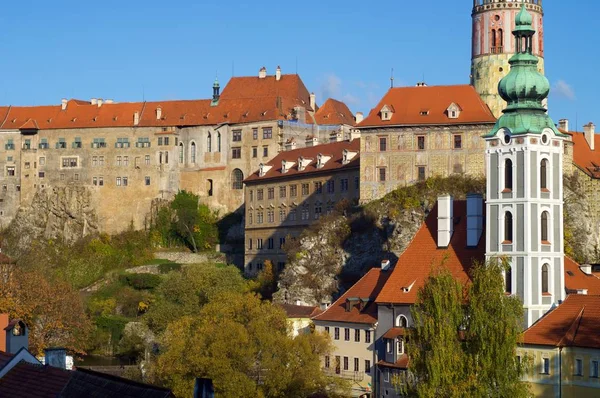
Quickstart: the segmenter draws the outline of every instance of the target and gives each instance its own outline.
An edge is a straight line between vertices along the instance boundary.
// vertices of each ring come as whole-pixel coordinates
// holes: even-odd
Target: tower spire
[[[215,106],[219,104],[218,103],[220,98],[220,85],[218,79],[218,74],[216,74],[214,83],[213,84],[213,98],[211,102],[211,106]]]

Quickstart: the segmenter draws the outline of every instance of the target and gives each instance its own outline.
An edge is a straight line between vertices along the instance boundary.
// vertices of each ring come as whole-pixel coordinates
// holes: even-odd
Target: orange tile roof
[[[377,320],[377,306],[374,300],[388,280],[391,274],[391,269],[384,271],[380,268],[372,268],[357,282],[328,308],[321,314],[312,318],[316,321],[330,321],[369,324],[374,324]],[[365,307],[361,311],[356,305],[352,307],[351,311],[346,311],[346,298],[355,298],[359,300],[368,298],[369,300]]]
[[[261,182],[269,179],[278,178],[286,178],[296,176],[304,176],[313,173],[329,172],[333,170],[342,169],[350,169],[359,167],[360,147],[360,141],[356,139],[351,141],[343,141],[292,150],[281,152],[274,158],[265,164],[273,167],[263,176],[259,178],[259,172],[257,171],[250,175],[244,182]],[[317,158],[319,153],[328,155],[332,158],[322,167],[317,169]],[[346,149],[357,154],[351,161],[344,165],[342,162],[343,158],[343,151]],[[295,165],[285,173],[282,173],[282,160],[295,161]],[[298,160],[301,157],[312,160],[303,170],[298,170]]]
[[[287,304],[279,304],[284,310],[288,318],[309,318],[313,317],[317,315],[321,312],[320,308],[315,306],[307,306]]]
[[[232,77],[223,90],[221,94],[221,100],[240,99],[274,98],[278,97],[288,99],[292,99],[295,104],[303,106],[308,110],[313,110],[310,107],[310,95],[299,75],[295,74],[283,74],[278,82],[273,74],[262,79],[256,76],[236,77]]]
[[[416,302],[418,291],[424,284],[432,270],[443,265],[447,267],[454,277],[465,283],[469,280],[469,270],[475,260],[481,262],[485,261],[485,235],[482,236],[477,247],[473,248],[466,248],[466,201],[454,201],[453,215],[455,220],[454,231],[448,248],[442,248],[438,249],[437,244],[437,204],[433,209],[414,237],[412,241],[400,257],[388,282],[376,299],[376,303],[412,304]],[[404,292],[403,288],[411,287],[408,292]]]
[[[524,332],[524,344],[545,345],[559,347],[569,347],[600,348],[600,336],[597,332],[600,328],[600,295],[568,295],[564,302],[548,313],[537,322]]]
[[[565,281],[565,286],[567,293],[575,293],[579,290],[587,289],[587,293],[591,295],[600,295],[600,278],[594,274],[590,275],[586,274],[580,269],[579,264],[569,257],[565,255],[564,259]]]
[[[585,134],[581,132],[568,132],[572,139],[573,144],[573,161],[576,166],[591,177],[596,178],[600,178],[600,134],[594,134],[594,144],[596,150],[592,151],[585,137]]]
[[[390,339],[394,339],[400,336],[404,336],[407,335],[407,329],[402,327],[391,327],[383,336],[383,338]]]
[[[408,369],[410,361],[410,360],[407,354],[403,354],[398,357],[398,360],[394,363],[390,363],[383,360],[379,361],[377,365],[391,368],[402,369]]]
[[[425,125],[485,123],[495,123],[496,119],[472,86],[468,85],[456,85],[450,86],[400,87],[390,89],[376,106],[357,127],[373,127],[403,125]],[[455,119],[448,118],[446,111],[453,102],[461,108],[459,117]],[[386,105],[395,110],[390,121],[382,121],[379,112]],[[429,111],[426,116],[420,115],[424,111]]]
[[[330,98],[315,112],[314,117],[317,125],[354,125],[355,122],[353,114],[345,103]]]

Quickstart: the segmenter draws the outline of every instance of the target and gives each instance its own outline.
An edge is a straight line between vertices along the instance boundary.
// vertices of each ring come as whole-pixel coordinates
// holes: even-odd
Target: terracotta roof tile
[[[408,369],[409,363],[410,362],[409,358],[407,354],[402,354],[395,363],[390,363],[382,360],[376,365],[390,368],[403,369]]]
[[[525,331],[523,340],[524,344],[544,345],[562,347],[568,346],[600,349],[600,336],[597,332],[600,327],[600,295],[579,295],[575,294],[567,296],[565,301],[556,308],[548,313],[537,322]]]
[[[454,201],[453,213],[455,218],[454,231],[448,248],[437,248],[437,204],[433,209],[414,237],[412,241],[399,259],[387,284],[383,288],[376,300],[379,303],[412,304],[416,302],[417,292],[423,285],[433,269],[443,265],[449,269],[453,276],[466,283],[469,279],[468,273],[470,268],[475,260],[481,262],[485,261],[485,235],[482,236],[477,247],[469,249],[466,245],[466,201]],[[407,293],[402,290],[411,287]]]
[[[288,318],[309,318],[313,317],[317,315],[321,312],[320,308],[315,306],[306,306],[287,304],[279,304],[284,310]]]
[[[580,269],[579,264],[569,257],[565,255],[564,259],[565,279],[565,287],[568,293],[575,293],[580,290],[587,289],[587,293],[591,295],[600,295],[600,278],[595,275],[589,275],[585,273]]]
[[[402,327],[393,327],[388,330],[383,336],[383,338],[390,339],[394,339],[400,336],[403,336],[407,335],[407,329]]]
[[[278,97],[292,100],[297,105],[305,106],[307,110],[312,110],[310,107],[310,95],[299,75],[295,74],[283,74],[278,82],[273,74],[262,79],[256,76],[236,77],[232,77],[223,90],[221,94],[220,100],[239,99],[276,98]]]
[[[573,161],[579,169],[580,169],[585,173],[594,178],[600,178],[600,134],[594,134],[594,144],[596,150],[592,151],[585,137],[585,134],[580,132],[568,132],[572,139],[573,144]]]
[[[491,112],[472,86],[468,85],[448,86],[404,87],[391,88],[384,96],[379,103],[357,127],[372,127],[398,125],[424,125],[447,124],[478,123],[494,123],[496,120]],[[379,113],[385,104],[395,110],[390,121],[382,121]],[[446,111],[453,102],[462,109],[457,119],[449,119]],[[422,111],[427,111],[428,115],[422,115]]]
[[[374,300],[388,280],[391,274],[391,270],[384,271],[380,268],[372,268],[355,284],[322,313],[312,319],[319,321],[331,321],[370,324],[377,322],[377,306]],[[352,298],[358,301],[369,298],[369,300],[362,310],[359,310],[358,304],[354,305],[350,311],[346,311],[346,302],[348,298]]]
[[[354,125],[355,122],[353,114],[345,103],[330,98],[322,105],[314,115],[314,119],[318,125]]]
[[[266,164],[273,167],[263,176],[259,178],[259,171],[254,172],[243,182],[259,182],[274,178],[286,178],[294,176],[301,176],[313,173],[327,172],[338,169],[347,169],[358,168],[359,164],[360,151],[360,141],[357,139],[350,141],[343,141],[320,145],[281,152]],[[323,167],[317,169],[318,155],[323,154],[331,155],[331,159],[328,160]],[[343,164],[343,151],[346,149],[352,152],[356,152],[356,155],[347,164]],[[282,173],[282,160],[295,162],[294,166],[285,173]],[[298,165],[298,160],[301,156],[306,159],[311,159],[311,161],[303,170],[299,170]]]

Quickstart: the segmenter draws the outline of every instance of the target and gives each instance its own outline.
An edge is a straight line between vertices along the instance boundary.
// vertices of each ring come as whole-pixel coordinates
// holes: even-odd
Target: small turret
[[[220,98],[220,85],[216,76],[213,85],[213,98],[211,104],[211,106],[215,106],[219,104],[218,103]]]

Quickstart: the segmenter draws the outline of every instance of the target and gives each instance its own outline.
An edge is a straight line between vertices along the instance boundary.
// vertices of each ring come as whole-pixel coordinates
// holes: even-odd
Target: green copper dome
[[[215,88],[220,87],[218,80],[218,77],[215,77],[215,80],[213,86]]]
[[[540,135],[545,128],[552,129],[556,135],[562,136],[549,116],[543,103],[550,93],[550,85],[548,79],[538,71],[538,58],[532,53],[533,37],[536,33],[532,26],[533,19],[523,6],[516,18],[516,27],[514,33],[517,53],[509,60],[510,72],[499,82],[498,89],[500,95],[508,104],[492,130],[486,137],[495,136],[500,129],[506,128],[514,135],[534,133]]]

